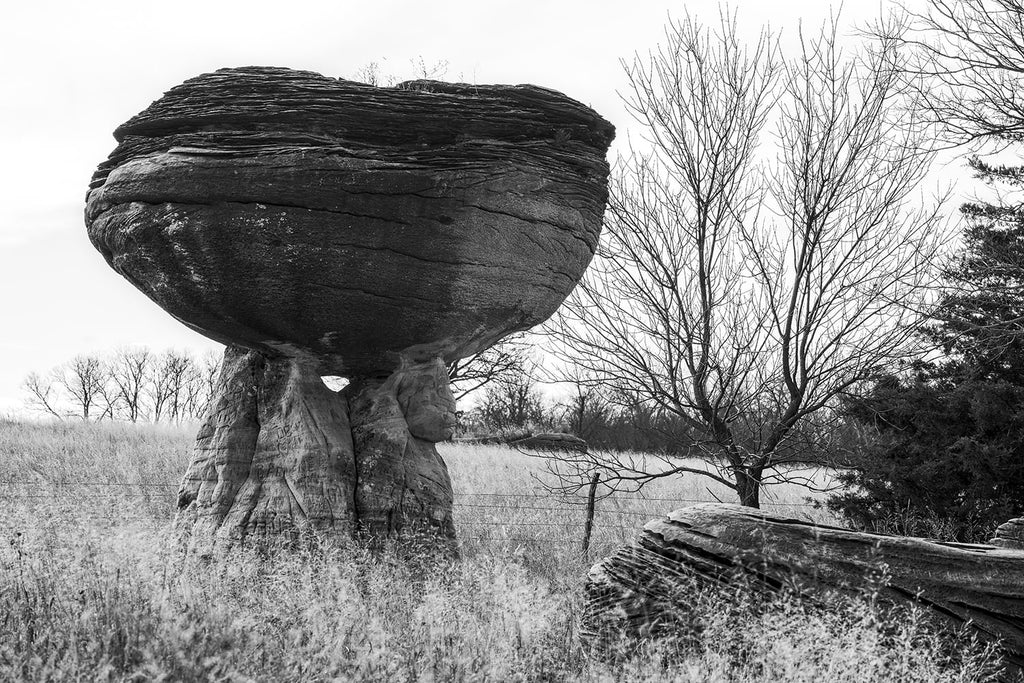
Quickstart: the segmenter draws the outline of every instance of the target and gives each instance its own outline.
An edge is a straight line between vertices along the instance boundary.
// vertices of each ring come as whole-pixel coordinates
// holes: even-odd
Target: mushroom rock
[[[90,238],[110,266],[185,325],[227,345],[217,391],[179,495],[179,518],[204,542],[301,531],[307,527],[346,536],[360,529],[382,535],[422,526],[453,536],[451,482],[433,444],[450,436],[454,411],[445,364],[486,348],[512,332],[529,328],[550,316],[579,280],[596,249],[607,193],[606,152],[615,130],[593,110],[557,92],[535,86],[465,85],[420,80],[382,88],[281,68],[246,67],[207,73],[177,86],[114,132],[119,144],[94,175],[87,198],[86,221]],[[351,383],[338,395],[322,385],[320,375],[344,376]]]

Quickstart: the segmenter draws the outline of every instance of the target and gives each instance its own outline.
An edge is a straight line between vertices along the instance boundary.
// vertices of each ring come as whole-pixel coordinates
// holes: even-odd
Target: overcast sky
[[[82,218],[86,188],[94,168],[114,148],[113,129],[183,79],[225,66],[274,65],[317,71],[330,76],[350,77],[371,61],[402,78],[414,77],[411,60],[448,61],[447,79],[481,83],[532,83],[558,89],[594,108],[617,126],[621,142],[631,125],[615,93],[626,86],[618,59],[649,50],[660,40],[667,15],[681,16],[685,8],[711,22],[717,18],[718,3],[705,0],[669,3],[660,1],[560,0],[389,2],[385,0],[238,2],[180,0],[176,2],[34,0],[6,4],[0,24],[0,266],[0,412],[21,407],[24,397],[20,384],[28,371],[45,371],[81,352],[106,352],[123,345],[188,348],[199,353],[218,346],[181,325],[112,271],[89,243]],[[829,15],[828,5],[817,0],[734,0],[742,25],[753,33],[766,21],[793,37],[799,20],[815,28]],[[879,4],[846,1],[843,24],[863,23],[879,12]]]

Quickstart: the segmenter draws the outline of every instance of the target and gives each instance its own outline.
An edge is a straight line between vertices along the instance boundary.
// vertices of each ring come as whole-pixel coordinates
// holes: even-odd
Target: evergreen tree
[[[858,526],[880,532],[940,537],[944,540],[982,541],[991,536],[994,526],[1024,512],[1024,387],[1007,382],[962,378],[927,381],[920,377],[906,383],[892,378],[877,384],[869,396],[850,405],[850,418],[877,429],[878,438],[854,451],[849,468],[838,478],[851,489],[830,498],[828,506]]]
[[[1004,380],[1014,384],[1024,384],[1024,207],[1019,203],[996,204],[984,202],[964,204],[961,210],[967,224],[964,234],[965,253],[946,269],[945,275],[949,288],[933,315],[938,323],[926,329],[931,337],[951,359],[938,367],[938,377],[965,374],[974,379]],[[998,184],[1010,189],[1019,189],[1024,176],[1024,167],[989,166],[976,157],[970,162],[979,177],[991,184]]]
[[[877,383],[868,397],[847,403],[848,414],[854,423],[870,427],[878,437],[851,457],[852,470],[841,479],[860,488],[832,498],[829,505],[861,525],[912,534],[929,532],[922,520],[939,521],[947,537],[979,541],[992,532],[992,526],[1024,512],[1024,205],[1017,198],[1024,187],[1024,166],[994,164],[974,155],[968,163],[978,178],[998,190],[999,201],[977,201],[961,207],[965,223],[963,254],[946,268],[947,288],[923,333],[943,352],[943,359],[914,365],[915,375],[911,380],[888,378]],[[921,115],[947,143],[981,152],[1014,151],[1024,139],[1024,100],[1016,95],[1024,89],[1024,6],[1021,0],[930,0],[921,12],[909,12],[898,38],[912,54],[910,84],[920,84],[918,99]]]
[[[878,382],[868,396],[848,402],[848,415],[853,421],[870,427],[879,438],[855,451],[848,471],[839,478],[852,489],[830,499],[830,506],[859,526],[913,535],[940,535],[958,540],[985,540],[995,525],[1024,512],[1024,207],[975,202],[961,207],[967,224],[964,234],[965,252],[944,271],[948,289],[933,314],[934,322],[922,330],[946,355],[942,360],[915,364],[915,377],[908,381],[890,377]],[[1021,168],[991,167],[974,158],[971,164],[986,181],[1018,185],[1022,174]]]

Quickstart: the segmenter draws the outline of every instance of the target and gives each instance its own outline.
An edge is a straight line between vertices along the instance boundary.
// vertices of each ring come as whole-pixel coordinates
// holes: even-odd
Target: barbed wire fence
[[[588,557],[592,540],[597,533],[614,533],[620,543],[627,541],[627,536],[638,533],[646,522],[658,518],[679,507],[716,501],[710,498],[669,497],[617,492],[611,495],[596,496],[600,478],[595,476],[584,496],[566,496],[549,493],[455,492],[454,508],[460,539],[484,543],[553,543],[578,546],[582,557]],[[3,514],[17,504],[36,506],[46,504],[65,505],[86,501],[97,506],[90,508],[67,508],[76,520],[99,526],[113,527],[130,523],[135,528],[156,530],[169,527],[173,520],[179,483],[145,481],[23,480],[0,480],[0,520],[9,515]],[[768,502],[761,507],[774,512],[821,508],[819,503]],[[5,522],[6,530],[15,532],[45,529],[45,524],[10,519]],[[526,530],[530,533],[516,537],[509,532]],[[110,510],[98,509],[108,502]],[[134,504],[129,510],[125,503]]]

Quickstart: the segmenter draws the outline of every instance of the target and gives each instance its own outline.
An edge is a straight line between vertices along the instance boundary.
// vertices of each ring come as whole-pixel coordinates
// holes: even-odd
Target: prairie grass
[[[536,480],[537,461],[510,448],[450,446],[442,448],[455,485],[462,561],[395,548],[372,552],[360,546],[313,543],[297,552],[240,551],[228,561],[191,558],[179,552],[170,528],[176,487],[191,450],[194,428],[0,422],[0,681],[982,681],[992,677],[996,663],[990,652],[965,640],[954,644],[934,632],[913,613],[886,614],[866,600],[853,600],[833,612],[812,611],[790,600],[755,606],[735,597],[706,591],[694,594],[693,608],[704,628],[700,642],[670,651],[653,647],[624,662],[603,663],[586,655],[578,635],[583,579],[591,562],[632,538],[646,520],[696,499],[712,500],[700,482],[662,482],[648,497],[614,496],[599,505],[590,560],[582,558],[579,547],[583,513],[579,502],[547,495]],[[779,491],[775,505],[804,505],[808,491]]]

